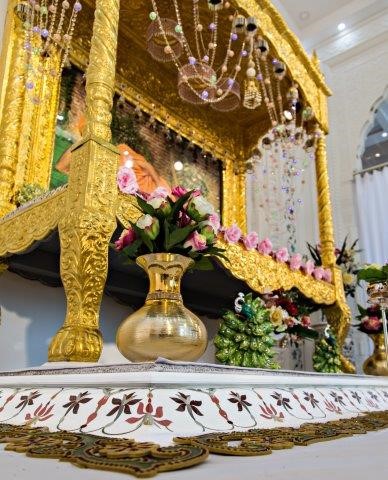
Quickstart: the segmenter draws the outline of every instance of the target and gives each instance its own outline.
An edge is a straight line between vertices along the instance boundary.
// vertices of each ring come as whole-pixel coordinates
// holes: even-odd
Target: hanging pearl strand
[[[203,58],[205,55],[206,49],[203,41],[202,34],[203,25],[200,22],[198,6],[198,2],[195,0],[193,0],[193,12],[194,24],[195,38],[198,58]],[[201,49],[201,43],[202,45],[202,52]]]
[[[259,54],[256,50],[254,55],[255,57],[257,73],[258,73],[257,77],[261,85],[263,92],[264,102],[266,106],[271,123],[272,126],[274,126],[276,122],[276,118],[274,114],[273,109],[270,104],[270,96],[269,89],[268,85],[266,84],[264,80],[264,76],[261,69],[260,60],[260,56]]]
[[[68,28],[66,32],[63,36],[64,47],[63,52],[63,56],[59,73],[63,70],[64,66],[65,66],[69,56],[71,45],[71,41],[73,37],[78,14],[82,9],[82,5],[80,2],[76,1],[74,5],[69,23]]]

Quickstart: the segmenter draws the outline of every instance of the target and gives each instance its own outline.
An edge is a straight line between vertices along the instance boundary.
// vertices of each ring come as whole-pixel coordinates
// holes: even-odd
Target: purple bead
[[[209,57],[210,56],[206,55],[203,57],[203,61],[207,63],[208,61],[209,63]]]
[[[258,79],[256,80],[262,81],[263,79],[263,75],[262,74],[258,74],[256,78]]]
[[[209,29],[213,31],[216,30],[217,27],[215,23],[212,22],[209,26]]]
[[[280,62],[276,59],[273,59],[272,62],[272,64],[276,65],[277,64]]]
[[[201,98],[204,100],[208,99],[209,95],[208,91],[206,90],[204,90],[201,94]]]
[[[29,42],[25,42],[24,45],[25,50],[30,51],[31,51],[32,46],[31,45]]]
[[[232,33],[231,36],[232,41],[236,41],[238,38],[238,37],[237,33]]]
[[[194,65],[196,64],[196,60],[195,57],[190,56],[189,59],[188,57],[189,63],[190,65]]]
[[[73,7],[75,12],[77,13],[81,11],[82,9],[82,4],[80,2],[76,2],[74,5],[74,7]]]
[[[29,90],[32,90],[34,87],[34,83],[32,81],[28,81],[26,84],[26,88]]]
[[[227,84],[229,88],[233,87],[234,83],[234,79],[230,78],[229,78],[227,82]]]
[[[39,26],[34,26],[32,30],[33,30],[34,33],[40,33],[41,31]]]
[[[248,54],[249,53],[245,50],[242,50],[241,52],[241,56],[246,57]]]
[[[49,33],[47,29],[42,29],[41,34],[41,35],[43,38],[47,38],[49,35]]]

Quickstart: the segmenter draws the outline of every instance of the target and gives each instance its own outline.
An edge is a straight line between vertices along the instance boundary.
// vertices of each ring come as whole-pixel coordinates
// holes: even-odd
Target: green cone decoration
[[[315,352],[313,356],[313,366],[315,371],[323,373],[341,373],[340,349],[339,349],[335,335],[327,328],[325,331],[325,336],[320,340],[316,342],[315,348]]]
[[[235,309],[237,313],[228,310],[223,317],[218,333],[213,342],[217,348],[216,357],[223,364],[255,368],[267,368],[276,369],[281,367],[273,360],[274,353],[273,349],[274,341],[273,335],[274,329],[269,317],[269,312],[260,298],[253,299],[252,294],[245,295],[240,293],[235,303]]]

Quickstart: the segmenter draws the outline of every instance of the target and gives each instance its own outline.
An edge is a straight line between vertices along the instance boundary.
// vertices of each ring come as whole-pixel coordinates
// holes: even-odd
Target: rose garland
[[[222,236],[227,244],[242,244],[248,250],[257,250],[260,254],[269,256],[278,262],[287,264],[292,271],[300,271],[319,280],[331,283],[332,279],[332,273],[330,269],[325,269],[321,266],[315,266],[312,260],[304,262],[301,254],[290,255],[286,246],[274,251],[270,238],[266,238],[260,241],[258,233],[253,231],[244,236],[236,223],[228,228],[221,225],[219,216],[212,205],[204,198],[200,190],[189,192],[182,186],[174,187],[170,196],[166,189],[159,188],[150,194],[142,194],[139,189],[134,171],[127,167],[121,167],[118,172],[117,179],[118,186],[121,192],[137,196],[139,207],[143,214],[136,224],[132,224],[131,228],[123,231],[119,239],[115,244],[115,250],[121,251],[129,257],[134,258],[140,254],[140,247],[145,238],[154,241],[160,233],[160,216],[170,215],[169,210],[173,207],[175,213],[179,212],[178,219],[180,228],[192,226],[192,222],[197,222],[197,226],[190,231],[189,236],[178,249],[183,254],[201,252],[211,254],[209,247],[215,248],[216,236]],[[179,210],[171,204],[176,197],[179,202]],[[184,195],[188,195],[183,203],[181,199]],[[205,265],[210,268],[208,261]],[[143,240],[139,243],[139,237]],[[219,254],[221,250],[217,249]]]

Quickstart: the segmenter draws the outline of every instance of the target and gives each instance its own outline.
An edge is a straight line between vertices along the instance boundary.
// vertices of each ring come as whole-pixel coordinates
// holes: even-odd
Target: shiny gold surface
[[[384,334],[372,334],[368,336],[370,337],[374,344],[374,351],[372,355],[364,362],[363,366],[363,370],[365,374],[369,375],[384,376],[388,376],[387,357],[387,353],[385,349]]]
[[[119,0],[96,0],[96,21],[94,25],[87,85],[87,95],[86,102],[88,107],[86,137],[81,144],[73,148],[65,211],[59,222],[59,230],[61,246],[61,276],[67,299],[67,310],[64,325],[54,337],[49,348],[49,361],[65,361],[94,362],[99,359],[102,348],[102,339],[99,330],[99,311],[108,270],[108,256],[109,242],[116,227],[116,215],[118,194],[116,175],[119,157],[117,149],[106,142],[110,137],[110,118],[115,67],[115,53],[117,46],[117,32],[119,16]]]
[[[145,305],[125,319],[118,329],[116,341],[119,350],[127,359],[134,362],[153,361],[160,357],[166,358],[171,360],[192,361],[198,360],[205,351],[207,344],[207,334],[206,329],[201,320],[184,306],[180,293],[180,285],[182,276],[193,262],[190,258],[175,254],[158,253],[141,256],[137,259],[137,263],[147,272],[150,283],[149,291]]]

